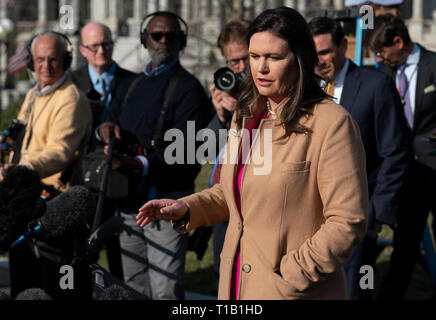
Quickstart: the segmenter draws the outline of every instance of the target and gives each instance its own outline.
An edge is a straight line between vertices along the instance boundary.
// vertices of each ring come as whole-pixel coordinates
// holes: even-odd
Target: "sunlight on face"
[[[269,98],[278,103],[289,94],[290,89],[295,85],[298,77],[298,73],[294,55],[285,39],[281,38],[269,31],[262,31],[264,32],[255,33],[250,39],[249,49],[251,74],[254,82],[260,94]]]

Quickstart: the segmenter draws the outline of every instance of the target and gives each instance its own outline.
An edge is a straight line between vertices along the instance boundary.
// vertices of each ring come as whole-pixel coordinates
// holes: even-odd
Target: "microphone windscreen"
[[[104,290],[97,298],[97,300],[136,300],[138,299],[138,295],[117,284],[113,284],[109,287],[104,289]]]
[[[42,190],[42,186],[37,172],[26,167],[22,166],[17,166],[8,169],[4,178],[0,183],[0,250],[7,251],[12,242],[16,240],[19,236],[25,232],[30,221],[36,220],[43,214],[45,209],[43,201],[40,197]]]
[[[15,300],[53,300],[52,297],[43,290],[39,288],[29,288],[21,292],[16,296]]]
[[[66,191],[47,202],[47,209],[45,214],[40,219],[42,230],[41,230],[45,237],[66,237],[74,234],[77,229],[85,225],[93,215],[96,209],[96,195],[83,186],[73,186]]]

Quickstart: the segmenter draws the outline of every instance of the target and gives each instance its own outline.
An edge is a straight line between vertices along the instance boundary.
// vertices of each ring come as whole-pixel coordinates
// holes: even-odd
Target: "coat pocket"
[[[299,162],[284,162],[280,163],[280,171],[283,172],[305,172],[310,170],[310,166],[311,162],[309,161],[303,161]]]

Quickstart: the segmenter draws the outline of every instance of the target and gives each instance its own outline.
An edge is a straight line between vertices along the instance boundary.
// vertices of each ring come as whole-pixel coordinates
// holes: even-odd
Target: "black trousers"
[[[373,225],[366,234],[364,238],[357,246],[353,247],[352,254],[350,258],[344,266],[347,280],[347,300],[371,300],[373,292],[372,288],[362,288],[360,285],[361,278],[365,275],[360,273],[361,266],[372,266],[375,275],[375,262],[380,250],[377,246],[376,239],[372,235]]]
[[[436,212],[436,172],[430,168],[421,164],[413,160],[409,173],[408,183],[406,187],[406,191],[394,231],[393,246],[393,251],[391,255],[388,272],[382,284],[378,299],[403,299],[409,285],[419,253],[420,245],[427,220],[430,210],[434,215]],[[433,222],[433,229],[436,227]]]

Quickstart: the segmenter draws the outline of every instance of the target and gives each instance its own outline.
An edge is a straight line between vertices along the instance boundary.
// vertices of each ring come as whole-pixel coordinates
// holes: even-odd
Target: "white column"
[[[306,5],[306,0],[297,0],[297,8],[296,8],[301,14],[302,15],[304,16],[307,8]]]
[[[430,35],[432,39],[436,39],[436,10],[434,10],[432,14],[433,18],[433,21],[430,27]]]
[[[330,9],[331,3],[331,1],[329,0],[321,0],[320,4],[320,8],[318,9],[325,10]]]
[[[169,5],[168,0],[158,0],[159,2],[159,8],[157,8],[161,11],[172,11],[170,7],[169,9]]]
[[[181,0],[181,10],[180,14],[182,18],[186,21],[188,21],[189,17],[189,2],[192,0]]]
[[[344,0],[334,0],[334,9],[339,10],[344,9]]]
[[[71,0],[71,5],[73,8],[73,16],[74,30],[78,30],[79,26],[80,14],[80,0]]]
[[[422,0],[416,0],[412,1],[413,6],[412,11],[412,19],[415,20],[422,20],[423,14],[423,4]]]
[[[147,8],[147,14],[152,13],[158,10],[157,1],[158,0],[148,0],[147,3],[148,7]]]
[[[422,40],[423,34],[423,4],[422,0],[415,0],[411,3],[413,4],[412,11],[412,17],[410,20],[408,29],[411,37],[413,41],[418,41]]]
[[[118,30],[118,0],[109,0],[108,6],[108,10],[107,23],[108,27],[112,30],[114,34],[117,34]]]
[[[145,15],[145,11],[146,13],[144,0],[134,0],[133,7],[133,19],[128,19],[129,23],[129,32],[131,36],[136,36],[139,34],[140,30],[140,25]]]
[[[45,26],[47,23],[47,0],[38,0],[38,25],[43,26]]]
[[[298,1],[294,0],[285,0],[284,2],[284,6],[292,8],[296,8],[296,2]]]
[[[95,0],[91,1],[91,21],[95,21],[105,23],[106,21],[105,22],[107,15],[107,4],[106,0]]]

